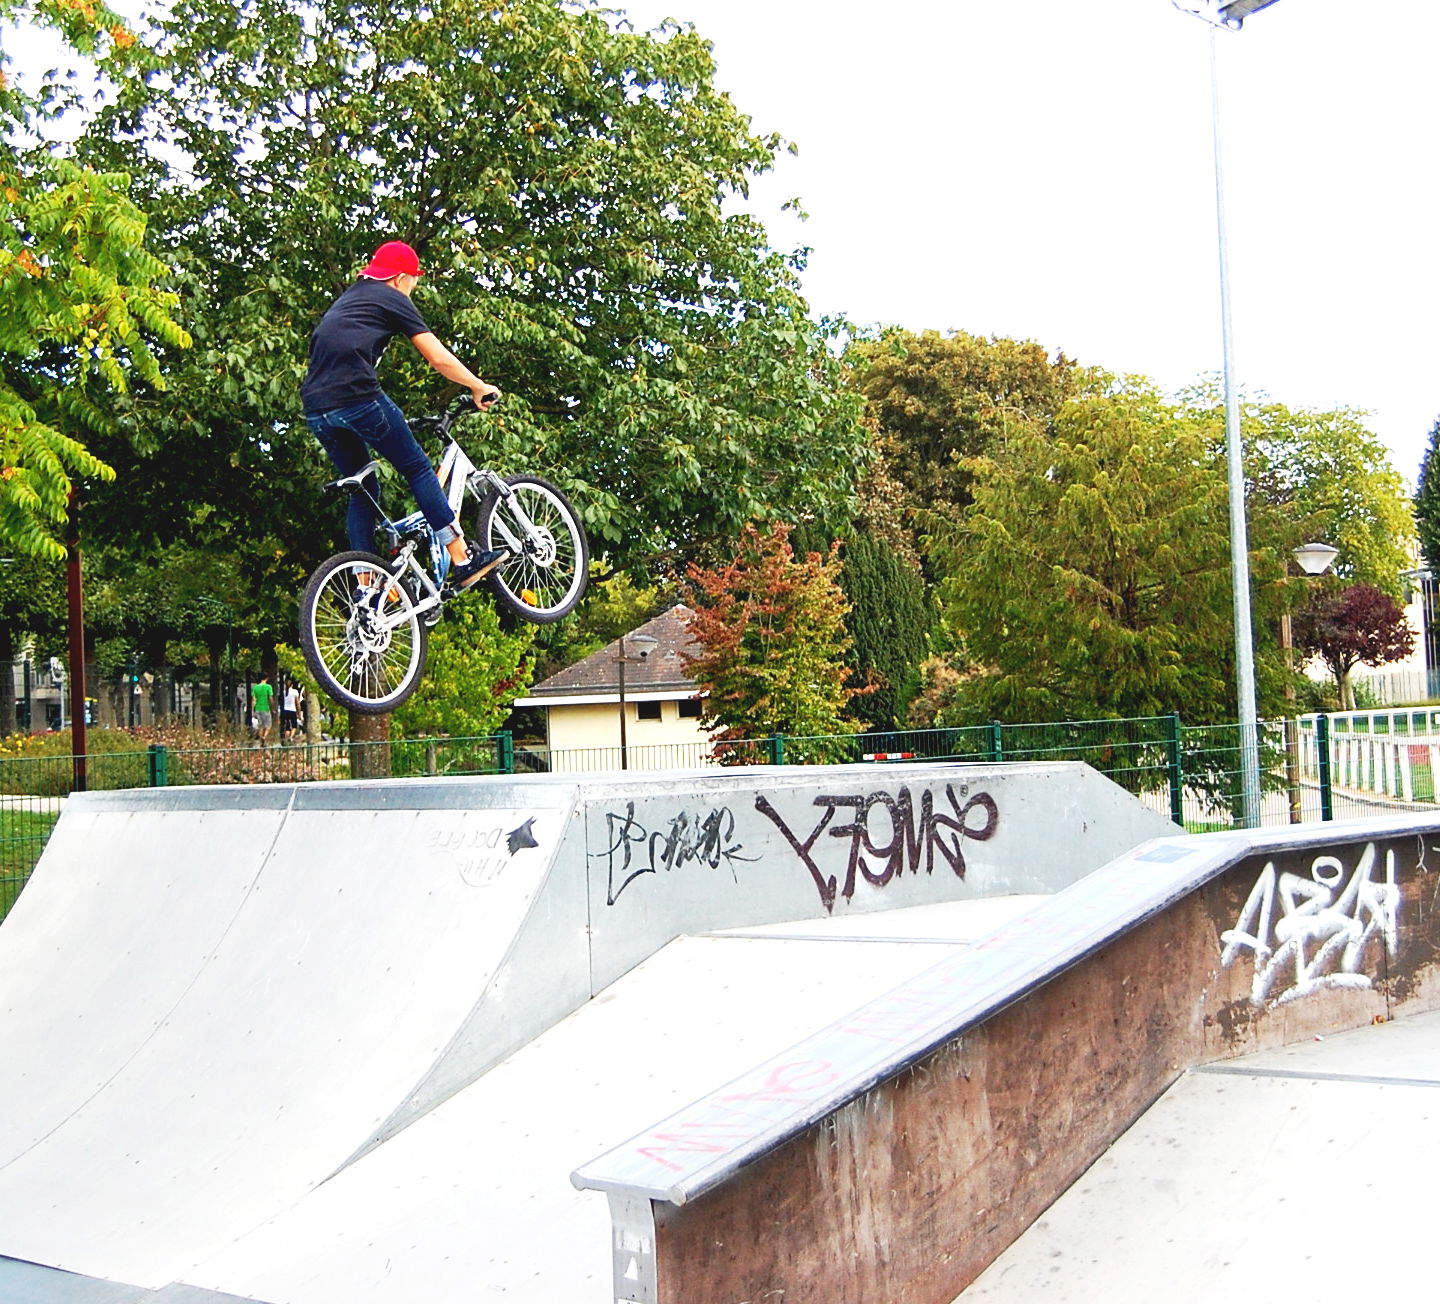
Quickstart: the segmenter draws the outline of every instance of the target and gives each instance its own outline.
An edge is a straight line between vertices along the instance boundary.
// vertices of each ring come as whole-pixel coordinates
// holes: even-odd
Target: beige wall
[[[615,701],[590,704],[554,705],[547,708],[548,740],[555,768],[596,769],[613,768],[619,764],[619,706]],[[660,700],[661,720],[637,719],[637,702],[627,699],[625,704],[630,768],[664,768],[709,764],[709,740],[696,718],[680,718],[678,699]],[[567,757],[555,753],[586,753]]]

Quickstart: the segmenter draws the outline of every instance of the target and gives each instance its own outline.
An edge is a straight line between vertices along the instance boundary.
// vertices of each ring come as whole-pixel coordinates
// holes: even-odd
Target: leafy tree
[[[1412,508],[1402,478],[1391,466],[1387,448],[1364,424],[1364,414],[1348,409],[1320,410],[1293,408],[1268,400],[1242,400],[1241,423],[1247,470],[1247,503],[1252,514],[1264,512],[1281,527],[1275,543],[1284,551],[1316,539],[1339,548],[1334,573],[1346,580],[1371,584],[1396,597],[1403,587],[1402,573],[1412,566],[1410,548],[1416,532]],[[1219,396],[1214,386],[1207,383],[1187,391],[1180,400],[1199,420],[1208,415],[1219,458],[1224,426]]]
[[[86,619],[91,634],[121,649],[109,658],[113,666],[133,664],[142,670],[174,669],[182,678],[204,670],[208,681],[207,699],[211,714],[220,714],[229,700],[222,674],[229,662],[257,663],[249,632],[236,627],[244,604],[225,600],[225,595],[240,594],[245,582],[235,557],[220,551],[201,549],[178,542],[161,545],[132,542],[87,550]]]
[[[769,249],[760,224],[723,206],[772,162],[779,138],[756,136],[730,100],[714,88],[711,50],[692,30],[666,26],[653,35],[630,32],[589,2],[322,0],[178,0],[147,42],[165,77],[124,84],[89,139],[96,158],[136,157],[151,207],[171,232],[197,339],[193,357],[173,363],[184,407],[136,414],[175,479],[143,500],[116,501],[118,515],[145,528],[246,539],[252,585],[285,589],[296,576],[258,566],[275,552],[308,566],[335,531],[315,501],[324,461],[297,421],[297,392],[309,327],[381,237],[400,236],[419,248],[427,273],[418,302],[438,333],[512,395],[504,412],[485,424],[480,440],[497,466],[543,469],[574,494],[593,537],[623,567],[660,557],[677,573],[685,557],[726,545],[749,518],[843,517],[865,445],[856,399],[839,389],[838,366],[798,292],[797,261]],[[445,387],[408,349],[387,357],[389,383],[416,410],[435,403]]]
[[[728,564],[708,570],[692,565],[687,575],[692,585],[690,630],[704,650],[686,660],[693,680],[707,690],[704,722],[720,742],[778,732],[812,740],[850,732],[843,709],[856,690],[847,686],[846,656],[851,641],[844,628],[847,605],[839,581],[838,550],[796,557],[789,539],[790,527],[777,523],[764,535],[754,525],[745,527],[739,553]],[[823,742],[810,743],[808,755],[821,760],[837,749]]]
[[[146,337],[181,349],[189,339],[170,314],[176,297],[158,287],[168,269],[146,246],[146,219],[129,196],[129,179],[119,171],[95,171],[32,142],[47,116],[52,93],[25,90],[9,81],[8,57],[0,50],[0,541],[9,550],[57,559],[65,552],[57,534],[65,518],[74,478],[112,479],[114,472],[81,441],[113,430],[107,401],[128,392],[132,375],[163,389],[163,376]],[[40,0],[24,9],[34,21],[58,28],[77,53],[108,56],[113,65],[122,66],[134,39],[117,15],[102,4]],[[13,0],[0,0],[0,21],[22,10]]]
[[[1309,654],[1321,657],[1334,675],[1343,709],[1353,709],[1355,701],[1349,674],[1358,663],[1376,666],[1402,659],[1413,650],[1415,635],[1405,618],[1404,611],[1393,597],[1373,585],[1355,584],[1337,592],[1319,592],[1294,618],[1295,644]]]
[[[525,692],[532,680],[526,654],[532,640],[531,626],[504,632],[493,603],[471,599],[450,604],[442,621],[431,632],[426,676],[414,694],[393,715],[393,728],[404,737],[429,737],[434,736],[475,737],[493,734],[501,727],[510,711],[510,703]]]
[[[875,423],[878,448],[888,475],[904,488],[906,508],[923,512],[969,505],[972,458],[994,451],[1011,433],[1036,422],[1047,423],[1076,388],[1078,373],[1073,363],[1061,354],[1052,359],[1040,345],[996,336],[989,339],[958,332],[948,336],[929,330],[918,334],[889,327],[876,338],[856,340],[846,352],[850,384],[865,398],[868,417]]]
[[[945,578],[940,586],[943,610],[970,670],[941,712],[941,724],[1147,716],[1176,710],[1197,723],[1233,718],[1233,646],[1225,479],[1204,424],[1170,405],[1145,381],[1112,381],[1096,374],[1088,392],[1060,408],[1050,433],[1033,425],[1017,428],[1002,449],[970,463],[975,477],[973,510],[936,534],[932,545]],[[1283,571],[1272,548],[1255,549],[1257,629],[1265,629]],[[1278,694],[1281,670],[1272,654],[1262,684]]]
[[[1433,574],[1440,575],[1440,418],[1430,430],[1429,443],[1420,467],[1417,488],[1413,503],[1417,533],[1424,562]]]

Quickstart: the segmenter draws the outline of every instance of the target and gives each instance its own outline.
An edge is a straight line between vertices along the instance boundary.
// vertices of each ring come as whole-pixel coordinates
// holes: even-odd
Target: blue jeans
[[[308,426],[343,477],[353,475],[375,454],[389,461],[406,480],[421,511],[444,544],[454,537],[454,516],[427,455],[415,439],[400,409],[383,393],[377,398],[352,406],[306,416]],[[351,549],[374,552],[376,514],[362,494],[350,494],[347,511],[347,534]],[[378,500],[378,484],[374,491]]]

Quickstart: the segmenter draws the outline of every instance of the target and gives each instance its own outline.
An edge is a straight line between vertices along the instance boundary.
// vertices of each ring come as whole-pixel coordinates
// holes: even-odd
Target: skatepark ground
[[[1375,1282],[1421,1251],[1419,1182],[1434,1155],[1428,1116],[1440,1081],[1440,1016],[1390,998],[1363,972],[1380,948],[1378,920],[1410,873],[1369,827],[1346,834],[1363,853],[1327,852],[1282,902],[1287,925],[1350,874],[1332,908],[1365,925],[1333,976],[1318,961],[1275,1003],[1229,1000],[1253,981],[1213,948],[1228,918],[1245,939],[1258,863],[1288,865],[1305,843],[1173,838],[1164,819],[1082,766],[846,766],[561,781],[473,780],[87,795],[71,802],[0,938],[0,1294],[3,1304],[426,1304],[507,1298],[535,1304],[742,1304],[727,1272],[776,1282],[785,1299],[870,1304],[879,1272],[889,1301],[1209,1299],[1232,1289],[1260,1299]],[[1084,1149],[1024,1141],[1013,1193],[985,1197],[989,1157],[962,1198],[1009,1209],[1007,1227],[976,1237],[943,1187],[989,1137],[1009,1156],[1012,1108],[1039,1120],[1069,1097],[1094,1103]],[[858,1262],[825,1285],[825,1245],[802,1225],[822,1202],[799,1195],[839,1153],[854,1159],[834,1245]],[[883,1093],[941,1076],[952,1060],[960,1090],[984,1090],[979,1123],[935,1094],[914,1162],[886,1169],[917,1132]],[[765,1256],[713,1232],[728,1191],[753,1215],[756,1183],[787,1214],[764,1221]],[[1027,1104],[984,1055],[1032,1059],[1044,1095]],[[915,1200],[946,1211],[899,1245],[889,1212]],[[1126,1016],[1082,1028],[1075,1012],[1123,986]],[[1309,1031],[1316,1007],[1333,998],[1344,1022],[1381,1021],[1352,1031]],[[993,1243],[975,1271],[948,1266],[971,1241]],[[1158,962],[1161,1014],[1142,1006],[1140,990]],[[1414,845],[1425,885],[1424,833],[1405,826],[1394,845]],[[1383,948],[1397,973],[1410,945],[1402,931]],[[697,1259],[680,1233],[693,1216],[707,1249]],[[1286,1020],[1285,1045],[1263,1046],[1265,1020]],[[1185,1062],[1180,1033],[1215,1049]],[[1152,1076],[1125,1083],[1127,1054]],[[1061,1014],[1026,1015],[1039,993]]]

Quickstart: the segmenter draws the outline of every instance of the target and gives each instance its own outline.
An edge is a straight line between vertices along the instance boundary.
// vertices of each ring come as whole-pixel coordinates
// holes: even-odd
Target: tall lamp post
[[[1294,650],[1291,615],[1288,604],[1280,617],[1280,641],[1284,654],[1287,677],[1285,692],[1287,703],[1285,730],[1287,785],[1290,824],[1302,823],[1299,772],[1299,734],[1294,707],[1295,694],[1293,682]],[[1292,556],[1306,577],[1316,577],[1328,570],[1339,551],[1333,546],[1316,541],[1293,549]]]
[[[620,769],[628,769],[627,714],[626,701],[626,664],[638,664],[648,657],[658,644],[658,640],[651,635],[636,633],[628,636],[622,635],[619,641],[619,650],[615,659],[618,667],[618,696],[620,751]],[[627,654],[627,641],[629,648],[634,650],[636,654],[632,656]]]
[[[1172,0],[1175,6],[1210,23],[1210,53],[1212,128],[1222,329],[1224,408],[1225,414],[1238,720],[1240,729],[1242,821],[1245,827],[1257,827],[1260,817],[1260,780],[1258,732],[1242,443],[1235,385],[1227,242],[1222,176],[1218,81],[1215,52],[1215,28],[1239,30],[1248,16],[1277,2],[1273,0]]]

